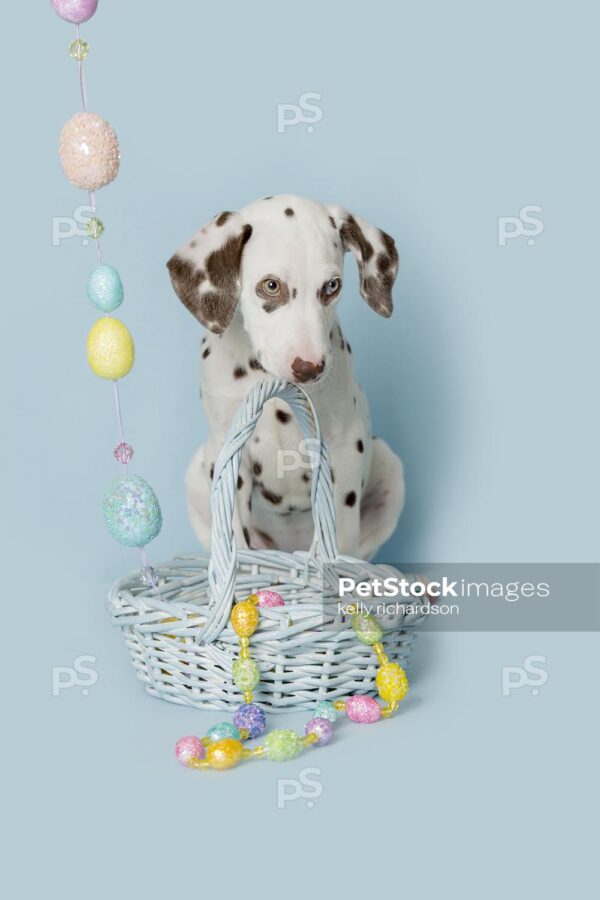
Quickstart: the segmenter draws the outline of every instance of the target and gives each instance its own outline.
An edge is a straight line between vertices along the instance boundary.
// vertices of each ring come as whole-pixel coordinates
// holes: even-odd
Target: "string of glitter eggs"
[[[70,119],[62,129],[59,146],[59,157],[65,175],[74,186],[87,191],[91,216],[86,224],[85,231],[95,243],[97,263],[88,280],[87,293],[90,300],[102,315],[91,328],[86,341],[87,360],[91,369],[98,377],[112,381],[119,442],[112,453],[125,473],[110,482],[104,494],[103,511],[107,527],[113,538],[123,545],[137,548],[142,564],[141,581],[156,590],[158,578],[148,559],[146,547],[161,531],[162,515],[157,496],[149,483],[139,476],[130,474],[129,467],[134,451],[126,440],[119,385],[119,381],[131,371],[135,357],[134,341],[126,325],[111,314],[122,304],[124,297],[123,285],[117,269],[103,262],[101,239],[105,226],[97,215],[96,191],[112,182],[118,174],[120,162],[120,147],[112,126],[99,115],[89,112],[84,63],[90,49],[88,42],[82,39],[80,26],[94,16],[99,0],[50,0],[51,7],[64,20],[75,26],[75,39],[69,44],[69,54],[78,64],[82,110]]]
[[[264,757],[272,761],[286,761],[294,758],[311,746],[323,746],[331,741],[334,731],[333,725],[343,711],[352,722],[364,724],[374,723],[393,714],[410,689],[405,670],[397,663],[389,661],[382,644],[383,628],[373,615],[351,606],[347,609],[355,635],[360,642],[372,647],[378,662],[375,681],[379,696],[384,702],[384,707],[369,695],[357,695],[332,701],[321,700],[317,704],[301,736],[291,729],[275,729],[266,736],[263,744],[252,748],[245,747],[243,742],[260,736],[266,728],[266,717],[263,709],[254,700],[253,692],[260,680],[260,669],[250,655],[250,638],[259,624],[259,608],[284,606],[284,601],[280,594],[272,590],[261,589],[235,604],[232,609],[230,623],[239,640],[240,650],[239,658],[232,665],[233,680],[243,696],[243,704],[234,712],[233,723],[221,722],[211,727],[205,737],[185,736],[176,743],[175,754],[180,763],[188,768],[225,770],[233,767],[243,760]]]

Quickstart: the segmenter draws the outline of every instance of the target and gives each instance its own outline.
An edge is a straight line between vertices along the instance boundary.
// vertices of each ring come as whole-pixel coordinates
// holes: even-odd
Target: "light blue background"
[[[341,313],[372,408],[375,428],[406,461],[407,512],[382,558],[443,561],[581,561],[598,559],[597,272],[597,9],[589,2],[356,2],[154,3],[101,0],[99,13],[82,31],[93,47],[87,65],[90,109],[108,117],[119,134],[123,160],[119,180],[98,195],[106,260],[120,268],[127,292],[122,315],[136,339],[138,362],[122,386],[127,435],[135,449],[135,471],[147,477],[160,495],[166,527],[151,549],[155,561],[195,545],[185,513],[182,479],[187,460],[206,433],[196,389],[199,331],[170,289],[164,264],[173,250],[212,215],[266,194],[290,191],[345,205],[394,234],[402,257],[393,320],[377,319],[359,300],[350,259]],[[52,247],[52,217],[70,215],[85,198],[64,180],[55,154],[59,128],[79,107],[76,66],[65,51],[73,30],[42,3],[13,3],[4,11],[1,61],[4,95],[2,403],[4,739],[11,896],[75,897],[197,895],[257,889],[274,896],[342,892],[431,897],[450,890],[465,897],[589,896],[594,810],[590,795],[597,756],[597,635],[518,634],[430,635],[420,641],[410,697],[397,719],[372,730],[343,728],[335,745],[279,767],[256,763],[224,775],[185,772],[171,758],[177,736],[202,731],[217,718],[151,700],[133,676],[120,636],[109,624],[102,604],[109,583],[137,563],[133,553],[110,542],[98,511],[103,486],[116,473],[111,451],[117,440],[110,387],[90,374],[84,357],[84,338],[95,317],[83,289],[95,256],[77,237]],[[538,652],[547,658],[548,680],[537,697],[526,688],[503,698],[500,670]],[[98,680],[85,697],[79,688],[51,697],[51,670],[86,653],[97,657]],[[276,108],[310,90],[322,94],[323,117],[311,135],[301,124],[277,135]],[[320,768],[323,791],[311,809],[303,799],[276,809],[276,778],[295,778],[305,765]],[[531,204],[542,206],[543,231],[529,247],[525,236],[498,247],[498,219]]]

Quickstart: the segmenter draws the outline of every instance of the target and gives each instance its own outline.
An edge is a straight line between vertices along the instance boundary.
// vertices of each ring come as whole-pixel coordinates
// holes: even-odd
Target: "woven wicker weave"
[[[261,610],[259,627],[251,639],[251,655],[258,662],[262,676],[254,698],[270,712],[312,708],[317,700],[338,698],[353,693],[374,693],[375,659],[371,648],[360,643],[337,606],[337,577],[349,573],[356,580],[400,574],[395,570],[337,554],[332,482],[327,448],[322,441],[315,412],[307,393],[282,379],[263,381],[250,392],[235,417],[215,468],[211,499],[212,525],[211,557],[180,556],[159,567],[159,587],[150,589],[141,584],[138,572],[119,580],[111,589],[108,602],[113,622],[122,628],[136,672],[150,694],[172,702],[208,709],[236,709],[243,700],[232,679],[231,667],[239,652],[239,641],[228,622],[232,603],[263,587],[276,589],[286,601],[285,607]],[[316,533],[309,552],[237,550],[232,524],[238,472],[244,445],[253,432],[265,403],[276,396],[290,405],[306,438],[313,439],[317,460],[312,479],[312,505]],[[406,666],[418,618],[395,614],[377,617],[384,629],[383,645],[388,656]]]

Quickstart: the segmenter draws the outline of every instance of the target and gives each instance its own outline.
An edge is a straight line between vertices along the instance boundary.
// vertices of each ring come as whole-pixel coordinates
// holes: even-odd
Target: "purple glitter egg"
[[[206,752],[206,748],[200,739],[195,736],[186,736],[177,741],[175,749],[176,756],[179,762],[185,766],[189,766],[191,760],[204,758]]]
[[[273,590],[261,589],[255,592],[258,599],[258,607],[269,608],[279,607],[284,605],[284,601],[280,594]]]
[[[89,20],[95,14],[98,4],[98,0],[51,0],[51,5],[54,10],[62,19],[75,24],[80,24]]]
[[[316,742],[317,745],[324,745],[329,743],[333,735],[333,725],[328,719],[316,717],[310,720],[306,723],[305,730],[305,735],[314,734],[319,738]]]
[[[235,713],[233,719],[234,724],[239,730],[244,729],[247,731],[250,739],[256,738],[262,734],[266,726],[266,718],[265,713],[261,707],[257,704],[252,702],[240,706]]]
[[[355,695],[346,700],[345,710],[348,718],[357,723],[363,723],[365,724],[377,722],[381,717],[381,707],[374,698],[362,695]]]

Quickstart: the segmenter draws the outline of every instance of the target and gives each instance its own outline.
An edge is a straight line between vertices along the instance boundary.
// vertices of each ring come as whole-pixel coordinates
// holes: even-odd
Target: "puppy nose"
[[[292,363],[292,372],[296,380],[303,383],[315,380],[321,375],[325,367],[325,360],[323,359],[318,364],[296,357]]]

